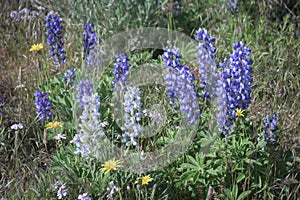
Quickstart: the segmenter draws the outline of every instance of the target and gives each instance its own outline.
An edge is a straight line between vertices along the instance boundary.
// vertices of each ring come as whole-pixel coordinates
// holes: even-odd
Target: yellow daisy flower
[[[142,185],[148,185],[148,183],[154,180],[154,179],[149,176],[151,175],[146,175],[148,176],[143,176],[142,179],[142,183],[141,181]],[[139,182],[138,178],[135,183],[138,184],[136,183],[140,183]]]
[[[55,129],[59,127],[63,127],[63,123],[62,122],[58,122],[57,121],[53,122],[50,122],[46,124],[46,129]]]
[[[100,170],[104,172],[105,172],[106,175],[108,172],[116,170],[119,166],[120,168],[121,161],[119,160],[112,159],[114,160],[109,160],[100,166],[102,166],[102,168]]]
[[[41,43],[37,43],[39,44],[33,44],[30,49],[29,51],[38,51],[42,49],[43,49],[43,44]]]
[[[235,109],[236,113],[236,116],[239,117],[244,117],[244,116],[243,112],[246,111],[238,108]]]

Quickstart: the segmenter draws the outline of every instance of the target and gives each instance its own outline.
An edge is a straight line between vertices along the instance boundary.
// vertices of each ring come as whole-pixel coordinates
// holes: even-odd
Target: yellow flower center
[[[43,44],[41,43],[37,44],[33,44],[30,49],[29,51],[38,51],[42,49],[43,49]]]
[[[244,113],[243,115],[244,110],[237,108],[235,110],[236,112],[236,116],[239,117],[244,117]]]
[[[120,165],[121,161],[119,160],[112,159],[114,160],[110,160],[106,162],[102,165],[101,164],[102,168],[100,170],[105,172],[105,174],[111,171],[116,170],[119,166],[120,168]]]
[[[142,179],[142,185],[148,185],[149,182],[153,181],[153,178],[150,177],[150,175],[146,175],[148,176],[143,176]],[[139,182],[138,178],[135,183],[137,184]]]
[[[55,129],[59,127],[63,127],[63,123],[61,122],[56,122],[58,121],[54,122],[50,122],[47,124],[46,125],[46,129]]]

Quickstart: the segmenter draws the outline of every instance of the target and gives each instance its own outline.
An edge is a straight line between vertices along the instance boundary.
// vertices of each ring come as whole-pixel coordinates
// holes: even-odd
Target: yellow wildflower
[[[105,174],[111,171],[115,170],[119,167],[120,167],[121,162],[122,161],[118,160],[112,159],[114,160],[109,160],[105,162],[105,163],[101,165],[103,167],[100,170],[105,172]]]
[[[150,177],[150,175],[146,175],[148,176],[143,176],[142,179],[141,183],[143,184],[141,185],[148,185],[149,182],[153,181],[153,178]],[[139,182],[138,178],[135,183],[138,184],[136,183],[140,183]]]
[[[63,127],[63,123],[62,122],[58,122],[57,121],[53,122],[50,122],[46,124],[46,129],[55,129],[59,127]]]
[[[244,113],[243,115],[244,110],[237,108],[235,110],[236,112],[236,116],[239,117],[244,117]]]
[[[30,49],[29,51],[38,51],[42,49],[43,49],[43,44],[41,43],[37,43],[39,44],[33,44]]]

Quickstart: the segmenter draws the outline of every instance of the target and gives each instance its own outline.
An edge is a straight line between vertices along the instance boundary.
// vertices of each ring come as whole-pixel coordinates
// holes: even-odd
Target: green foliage
[[[189,185],[195,193],[200,188],[205,195],[208,195],[208,191],[211,186],[214,190],[215,194],[222,193],[221,197],[224,199],[243,199],[252,194],[255,198],[265,198],[272,199],[279,193],[273,187],[276,183],[276,178],[281,180],[293,171],[292,163],[293,159],[290,151],[279,150],[278,144],[266,146],[264,140],[257,140],[259,135],[250,135],[253,133],[242,131],[239,127],[235,133],[223,139],[219,139],[211,143],[210,152],[206,154],[195,152],[195,156],[187,155],[187,161],[181,165],[180,170],[182,173],[180,180],[185,182],[185,185]],[[295,182],[291,179],[292,183],[296,184],[299,182]]]
[[[236,185],[235,184],[232,188],[232,190],[228,189],[224,189],[222,195],[220,195],[221,199],[236,200],[242,200],[246,198],[250,195],[251,191],[250,190],[246,191],[245,191],[239,195],[238,194],[238,186]]]
[[[166,3],[166,1],[161,2],[148,0],[144,1],[126,0],[123,1],[107,0],[102,1],[94,0],[89,1],[85,0],[75,1],[67,0],[63,4],[56,2],[52,5],[54,10],[57,10],[64,15],[63,16],[67,18],[72,19],[72,23],[85,23],[91,21],[102,26],[101,32],[105,33],[105,35],[109,35],[134,28],[153,26],[155,26],[161,23],[160,15],[162,10]]]

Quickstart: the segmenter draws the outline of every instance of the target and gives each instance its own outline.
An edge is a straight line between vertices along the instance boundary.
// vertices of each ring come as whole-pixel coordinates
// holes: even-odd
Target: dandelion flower
[[[43,49],[43,44],[41,43],[37,43],[39,44],[33,44],[30,49],[29,51],[38,51],[42,49]]]
[[[63,127],[63,123],[62,122],[58,122],[57,121],[53,122],[50,122],[46,124],[46,129],[55,129],[59,127]]]
[[[105,174],[111,171],[113,171],[117,169],[119,166],[120,168],[121,161],[119,160],[112,159],[114,160],[110,160],[106,162],[102,165],[101,164],[102,168],[100,170],[105,172]]]
[[[239,117],[244,117],[244,113],[243,115],[244,110],[237,108],[236,108],[235,112],[236,110],[236,116]]]
[[[153,178],[150,177],[150,175],[146,175],[148,176],[143,176],[141,181],[142,185],[148,185],[149,182],[153,181]],[[135,183],[138,184],[136,183],[140,183],[139,182],[138,178]]]

